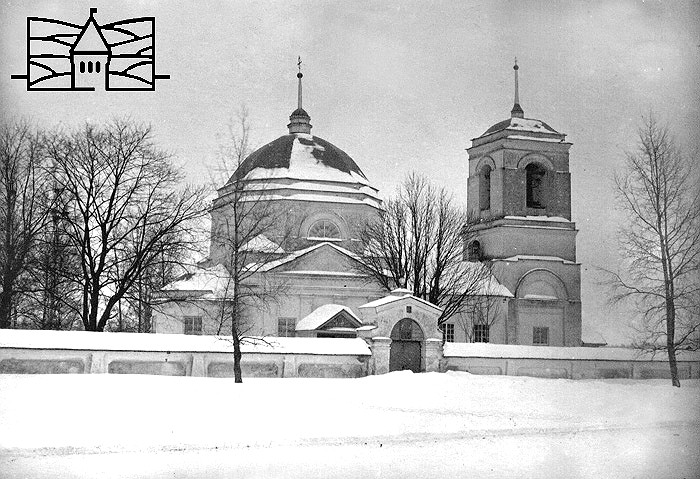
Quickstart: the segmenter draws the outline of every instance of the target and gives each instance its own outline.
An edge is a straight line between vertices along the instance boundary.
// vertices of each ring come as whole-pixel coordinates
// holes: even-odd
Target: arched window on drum
[[[329,220],[319,220],[312,224],[308,232],[308,239],[317,240],[342,240],[340,230],[336,224]]]

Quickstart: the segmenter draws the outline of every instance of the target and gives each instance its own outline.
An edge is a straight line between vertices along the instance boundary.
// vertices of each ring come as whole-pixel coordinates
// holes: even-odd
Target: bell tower
[[[571,180],[569,168],[569,150],[572,145],[564,140],[566,135],[557,131],[543,121],[526,117],[520,104],[518,79],[519,67],[516,60],[514,67],[515,93],[510,118],[497,123],[473,140],[469,149],[469,170],[467,205],[471,215],[479,221],[475,238],[465,245],[466,259],[492,261],[496,278],[513,293],[514,297],[509,303],[505,327],[505,342],[512,344],[579,346],[581,339],[580,267],[576,260],[576,226],[571,220]]]

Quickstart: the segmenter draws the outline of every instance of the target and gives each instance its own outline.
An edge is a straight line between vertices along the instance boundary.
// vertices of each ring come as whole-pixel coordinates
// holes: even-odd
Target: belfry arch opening
[[[491,208],[491,175],[492,171],[490,165],[484,165],[481,169],[479,173],[479,203],[481,211],[488,210]]]
[[[537,163],[531,163],[526,166],[526,206],[529,208],[545,208],[545,181],[546,169],[541,165]]]

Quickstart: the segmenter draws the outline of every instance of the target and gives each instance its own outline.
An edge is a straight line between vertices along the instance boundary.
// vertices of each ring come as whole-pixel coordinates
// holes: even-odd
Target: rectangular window
[[[295,337],[296,318],[286,317],[279,317],[278,320],[278,336],[283,337]]]
[[[478,342],[489,343],[489,325],[483,324],[475,324],[473,327],[473,332],[474,342]]]
[[[443,338],[443,342],[454,342],[455,340],[455,333],[454,324],[445,323],[440,326],[442,333]]]
[[[533,345],[549,345],[549,327],[533,327]]]
[[[186,316],[184,319],[184,334],[189,335],[202,335],[202,320],[201,316]]]

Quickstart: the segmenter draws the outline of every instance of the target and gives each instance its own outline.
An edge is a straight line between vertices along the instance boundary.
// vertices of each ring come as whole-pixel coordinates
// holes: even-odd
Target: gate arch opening
[[[424,334],[419,324],[415,321],[409,318],[404,318],[396,323],[392,330],[390,337],[392,341],[390,351],[390,371],[410,370],[416,373],[421,372],[421,355],[422,343],[424,340]]]

